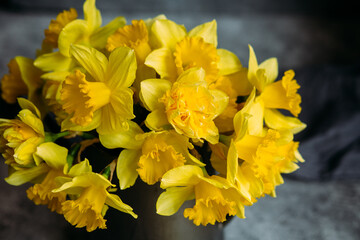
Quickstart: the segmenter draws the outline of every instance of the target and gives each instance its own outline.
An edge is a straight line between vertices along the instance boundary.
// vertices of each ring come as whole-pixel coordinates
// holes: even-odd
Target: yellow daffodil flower
[[[62,192],[57,193],[51,192],[58,187],[54,178],[66,176],[63,171],[66,169],[67,161],[67,156],[68,150],[51,142],[46,142],[48,143],[41,144],[37,149],[34,156],[45,162],[49,168],[48,172],[41,182],[37,183],[26,191],[29,199],[33,201],[37,205],[47,205],[51,211],[55,211],[60,214],[62,213],[62,204],[66,199],[66,193]]]
[[[201,168],[197,166],[189,165],[175,168],[167,172],[163,177],[161,181],[161,188],[166,189],[159,197],[156,205],[158,214],[168,216],[176,213],[183,203],[187,200],[195,199],[195,207],[184,209],[184,217],[189,218],[189,220],[193,220],[194,224],[198,226],[200,225],[215,224],[215,222],[224,222],[227,215],[232,216],[236,215],[241,218],[244,218],[244,207],[241,202],[243,198],[236,189],[228,183],[225,179],[218,176],[205,176]]]
[[[28,96],[29,99],[37,105],[39,106],[41,101],[39,95],[37,95],[37,91],[40,89],[44,82],[40,78],[42,72],[37,68],[33,65],[33,61],[32,59],[20,56],[17,56],[9,62],[8,66],[9,70],[9,74],[5,74],[1,80],[1,87],[2,97],[6,102],[11,104],[16,102],[17,97],[22,96]]]
[[[50,110],[54,112],[59,123],[68,116],[61,108],[60,92],[62,84],[66,77],[72,73],[74,69],[78,67],[76,62],[70,55],[70,48],[71,44],[79,44],[93,47],[99,50],[105,49],[107,38],[118,28],[125,24],[125,19],[122,17],[117,17],[105,26],[101,27],[102,20],[101,15],[95,4],[95,0],[86,0],[83,6],[84,12],[84,20],[80,19],[76,19],[77,13],[74,9],[60,13],[55,20],[50,23],[48,30],[45,30],[46,37],[44,41],[43,48],[38,57],[33,64],[46,73],[41,76],[46,82],[47,86],[43,88],[43,96],[48,104],[50,104]],[[58,46],[59,51],[50,52]]]
[[[132,90],[129,88],[135,79],[136,61],[133,50],[126,47],[119,47],[110,54],[109,60],[101,53],[93,48],[89,48],[81,45],[75,45],[70,49],[73,56],[86,71],[88,75],[78,70],[66,77],[61,90],[61,99],[63,108],[70,116],[62,122],[62,130],[88,131],[96,128],[100,134],[110,133],[117,129],[126,129],[128,120],[134,118],[133,107]]]
[[[83,6],[84,16],[84,20],[80,19],[75,19],[75,12],[70,10],[70,12],[63,13],[58,16],[62,19],[58,21],[56,28],[63,28],[55,30],[56,34],[51,38],[51,42],[57,42],[57,46],[59,51],[48,53],[41,55],[36,59],[34,65],[46,72],[52,71],[59,72],[66,72],[71,70],[74,66],[73,60],[70,56],[70,48],[72,44],[79,44],[93,47],[100,50],[104,49],[106,44],[107,38],[117,29],[125,24],[125,19],[122,17],[117,17],[105,26],[101,28],[102,20],[100,12],[95,5],[95,0],[86,0]],[[51,23],[49,27],[50,30]]]
[[[19,98],[18,101],[22,109],[18,115],[18,119],[11,120],[5,119],[0,119],[0,147],[2,155],[5,159],[5,163],[14,168],[30,167],[35,165],[36,163],[33,157],[33,154],[38,146],[45,141],[45,134],[43,124],[40,118],[40,112],[31,102],[23,98]]]
[[[150,67],[154,68],[161,78],[169,80],[173,82],[185,71],[193,67],[199,67],[203,68],[206,74],[206,81],[210,84],[216,80],[219,74],[224,75],[234,73],[241,69],[241,63],[234,54],[224,49],[216,49],[217,45],[217,24],[215,20],[198,26],[187,32],[184,26],[179,25],[172,21],[165,19],[155,21],[151,29],[151,33],[153,38],[154,47],[159,49],[152,51],[146,59],[145,64]]]
[[[249,134],[248,127],[248,121],[252,117],[241,111],[240,110],[234,118],[234,125],[236,132],[230,144],[228,155],[227,177],[230,182],[235,182],[237,174],[239,159],[241,159],[241,167],[242,175],[247,171],[252,171],[252,175],[261,180],[263,184],[263,193],[268,194],[272,196],[276,196],[275,191],[275,186],[284,183],[280,173],[289,173],[295,171],[298,167],[296,163],[303,160],[297,150],[298,146],[298,143],[287,139],[282,139],[280,132],[272,129],[263,129],[263,136],[257,136]],[[258,187],[259,183],[254,183],[254,186]],[[259,188],[254,191],[258,192]]]
[[[278,64],[276,58],[271,58],[258,65],[256,57],[253,48],[249,45],[250,52],[248,77],[249,81],[256,87],[260,94],[255,101],[262,102],[264,120],[268,127],[279,130],[288,130],[295,134],[303,130],[307,126],[296,118],[284,116],[277,109],[284,109],[289,111],[296,117],[297,117],[301,110],[300,104],[301,102],[301,98],[297,91],[300,87],[294,79],[293,80],[295,74],[293,70],[286,71],[281,81],[275,81],[278,75]]]
[[[178,133],[197,140],[204,139],[214,144],[218,141],[218,130],[215,125],[213,120],[225,109],[228,103],[228,96],[224,93],[218,90],[210,90],[205,79],[205,71],[200,68],[192,68],[181,74],[176,82],[172,84],[170,81],[161,79],[152,79],[146,80],[141,83],[141,88],[140,97],[147,109],[152,112],[147,116],[145,123],[150,129],[157,130],[166,129],[172,126]]]
[[[103,145],[108,148],[124,148],[119,156],[117,166],[117,174],[119,181],[120,188],[123,189],[127,188],[133,185],[138,176],[146,183],[152,185],[159,181],[165,172],[176,167],[186,164],[196,164],[200,166],[205,166],[201,162],[189,153],[188,149],[193,149],[192,145],[187,137],[180,135],[173,130],[168,131],[144,133],[140,127],[135,122],[129,122],[130,126],[128,131],[115,132],[111,134],[100,136],[100,140]]]
[[[135,50],[134,51],[136,56],[137,63],[137,67],[136,78],[134,84],[135,92],[137,100],[140,89],[140,82],[145,79],[154,78],[156,77],[156,73],[153,69],[149,67],[144,64],[146,58],[152,50],[150,36],[149,32],[151,28],[153,23],[157,20],[162,19],[166,19],[165,15],[160,15],[152,19],[142,20],[133,20],[131,25],[127,25],[119,28],[108,38],[106,47],[109,52],[113,51],[116,47],[125,46]]]
[[[60,187],[52,191],[55,193],[66,193],[71,194],[74,196],[78,196],[76,199],[63,202],[62,207],[62,211],[66,220],[70,223],[78,228],[86,227],[87,232],[93,231],[98,228],[102,229],[106,229],[106,221],[104,217],[109,206],[121,211],[129,214],[135,218],[137,218],[137,216],[129,205],[124,204],[118,196],[114,194],[110,194],[107,189],[112,186],[114,186],[111,182],[102,175],[90,171],[88,172],[84,172],[80,175],[73,177],[70,181],[66,182]]]
[[[47,30],[46,28],[44,32],[45,36],[45,37],[42,44],[42,49],[40,53],[45,53],[49,52],[53,49],[58,47],[58,41],[59,35],[64,27],[69,23],[76,19],[77,19],[78,15],[76,9],[72,8],[68,9],[70,10],[65,10],[57,15],[57,16],[55,20],[52,19]]]

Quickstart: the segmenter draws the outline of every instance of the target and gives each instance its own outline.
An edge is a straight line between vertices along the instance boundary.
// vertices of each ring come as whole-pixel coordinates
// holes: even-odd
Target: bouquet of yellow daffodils
[[[159,182],[163,191],[156,203],[157,214],[167,216],[175,214],[185,201],[195,199],[193,207],[184,209],[183,215],[197,225],[206,225],[225,221],[228,215],[244,218],[244,206],[250,206],[266,194],[275,197],[275,187],[283,183],[281,174],[295,171],[303,160],[297,149],[299,143],[293,141],[293,136],[307,126],[299,120],[301,98],[297,91],[299,86],[294,78],[294,70],[288,70],[279,78],[277,58],[270,58],[259,64],[253,49],[250,45],[248,68],[242,65],[235,54],[227,50],[217,48],[217,25],[216,20],[199,25],[188,32],[185,27],[160,15],[152,19],[134,20],[127,26],[123,17],[117,17],[103,27],[100,11],[95,7],[95,0],[86,0],[83,7],[84,19],[80,19],[75,9],[65,10],[50,22],[40,49],[36,53],[36,59],[18,56],[8,63],[9,71],[1,80],[2,98],[9,103],[18,103],[21,109],[16,119],[0,119],[0,151],[9,169],[9,176],[5,179],[10,185],[33,184],[26,192],[29,199],[38,205],[47,205],[49,209],[63,215],[68,222],[77,227],[86,227],[87,231],[106,228],[105,216],[107,209],[111,207],[137,218],[131,206],[123,202],[116,193],[116,185],[122,190],[133,186],[138,177],[150,186]],[[93,172],[92,162],[81,154],[87,147],[99,142],[107,149],[118,149],[119,155],[109,164],[104,164],[102,171]],[[50,115],[62,129],[58,132],[49,132],[43,118]],[[68,138],[73,144],[67,147],[61,146],[61,138]],[[96,162],[103,163],[100,157]]]

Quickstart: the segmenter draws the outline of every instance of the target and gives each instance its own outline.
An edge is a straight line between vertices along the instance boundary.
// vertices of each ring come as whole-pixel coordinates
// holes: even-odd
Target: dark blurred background
[[[286,0],[224,0],[220,1],[192,0],[173,1],[169,0],[112,1],[98,0],[97,7],[101,10],[104,24],[119,15],[125,16],[129,23],[133,19],[154,17],[159,14],[165,14],[168,18],[186,26],[188,30],[198,25],[213,19],[217,19],[219,47],[228,49],[234,52],[246,67],[248,59],[248,43],[254,47],[259,62],[271,57],[278,57],[280,73],[290,68],[295,70],[297,80],[301,86],[302,104],[303,112],[298,117],[309,126],[295,137],[301,142],[300,151],[306,161],[298,171],[285,177],[285,184],[278,187],[276,199],[266,197],[246,210],[247,219],[243,220],[235,218],[224,227],[225,239],[360,239],[360,99],[360,24],[359,5],[356,1]],[[21,55],[34,58],[35,49],[40,47],[43,36],[43,31],[58,12],[74,6],[81,15],[83,1],[9,0],[2,0],[0,4],[0,75],[7,73],[7,64],[12,57]],[[48,211],[45,207],[37,207],[27,200],[24,187],[13,187],[0,180],[0,239],[65,239],[70,237],[63,232],[70,227],[61,217]],[[6,117],[12,114],[10,109],[2,103],[0,117]],[[0,169],[1,179],[7,176],[6,167],[3,163]]]

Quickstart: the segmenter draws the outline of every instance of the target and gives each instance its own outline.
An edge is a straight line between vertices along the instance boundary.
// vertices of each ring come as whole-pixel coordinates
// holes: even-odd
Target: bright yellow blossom
[[[34,65],[46,72],[52,71],[60,73],[71,71],[75,63],[71,57],[70,50],[72,44],[79,44],[93,47],[99,50],[105,49],[107,38],[118,28],[125,24],[125,19],[122,17],[117,17],[105,26],[101,28],[102,20],[100,12],[95,5],[95,0],[86,0],[83,5],[84,19],[75,19],[75,12],[73,11],[60,13],[58,17],[61,18],[56,20],[57,24],[53,23],[56,30],[53,31],[49,30],[53,33],[50,41],[53,46],[57,45],[59,51],[42,54],[35,61]],[[49,29],[53,26],[50,24]]]
[[[201,166],[205,165],[202,163],[189,153],[188,149],[192,149],[193,147],[189,142],[188,138],[177,133],[174,130],[158,132],[152,132],[144,133],[140,127],[135,122],[129,122],[130,126],[128,131],[115,132],[111,134],[100,136],[100,140],[103,145],[108,148],[125,148],[119,155],[117,166],[117,174],[121,189],[124,189],[133,185],[138,176],[145,182],[150,185],[154,184],[160,180],[164,173],[173,168],[186,164],[196,164]]]
[[[276,58],[271,58],[258,65],[256,57],[253,48],[249,45],[250,51],[249,64],[248,79],[256,88],[259,92],[259,96],[255,100],[255,102],[261,102],[264,119],[268,127],[279,130],[287,130],[296,133],[304,129],[307,126],[298,119],[293,117],[287,117],[283,115],[275,109],[284,109],[290,111],[296,118],[301,111],[300,102],[301,104],[301,98],[297,91],[300,87],[294,79],[293,80],[295,74],[293,70],[286,71],[281,81],[275,81],[278,75],[278,64]]]
[[[129,214],[136,218],[138,216],[133,212],[131,207],[123,203],[117,195],[109,193],[107,189],[112,186],[111,182],[101,175],[91,172],[86,172],[78,176],[73,177],[70,181],[66,182],[59,188],[54,190],[53,193],[59,193],[63,192],[79,196],[73,200],[68,200],[62,203],[62,211],[66,220],[78,228],[85,227],[88,232],[93,231],[98,228],[102,229],[106,229],[106,221],[104,217],[109,205],[110,206],[118,210]]]
[[[18,96],[26,96],[37,105],[41,104],[37,92],[41,87],[43,83],[40,77],[42,72],[33,65],[33,61],[32,59],[20,56],[17,56],[9,62],[8,66],[9,70],[9,74],[5,74],[1,80],[1,86],[2,98],[8,103],[15,103]]]
[[[180,75],[177,81],[172,84],[169,80],[153,79],[146,80],[141,83],[141,91],[140,96],[144,104],[148,110],[152,111],[147,117],[145,122],[147,126],[154,130],[158,130],[165,129],[171,126],[179,133],[191,138],[199,140],[204,139],[215,144],[218,140],[218,130],[215,125],[213,120],[225,109],[228,103],[228,96],[219,90],[209,90],[208,84],[205,78],[205,71],[200,68],[193,68],[186,71]]]
[[[36,163],[33,157],[33,154],[38,146],[45,141],[45,134],[43,124],[40,118],[40,113],[36,107],[29,101],[20,97],[18,101],[22,109],[18,115],[18,119],[11,120],[5,119],[0,119],[0,149],[6,164],[7,164],[14,168],[29,167],[34,166]]]
[[[190,220],[193,220],[194,224],[198,226],[199,225],[215,224],[215,222],[224,222],[227,215],[232,216],[236,215],[242,218],[244,218],[243,196],[237,191],[235,187],[229,184],[224,178],[217,176],[205,176],[201,168],[197,166],[188,165],[176,168],[175,168],[167,172],[162,178],[161,185],[166,191],[161,194],[157,202],[157,213],[161,215],[168,216],[176,213],[181,206],[186,200],[196,199],[194,208],[188,208],[184,210],[184,216]]]
[[[155,21],[151,29],[151,33],[154,39],[153,42],[156,50],[152,51],[146,59],[145,64],[150,67],[154,68],[161,78],[166,79],[171,81],[175,81],[179,75],[190,68],[194,67],[203,68],[205,72],[206,80],[209,84],[213,83],[219,75],[230,74],[240,70],[241,64],[235,55],[228,51],[223,49],[216,49],[217,45],[217,24],[215,20],[198,26],[188,32],[183,26],[179,25],[172,21],[164,19]]]
[[[129,88],[134,81],[136,68],[136,62],[133,50],[126,47],[119,47],[110,54],[109,60],[101,53],[93,48],[89,48],[81,45],[74,45],[71,51],[73,56],[91,77],[89,77],[79,70],[67,76],[63,84],[61,92],[62,107],[70,116],[62,122],[62,129],[88,131],[96,128],[99,133],[109,133],[117,129],[126,129],[128,120],[134,118],[133,109],[132,90]]]
[[[48,167],[48,171],[45,177],[42,181],[29,188],[26,192],[29,199],[33,201],[37,205],[47,205],[51,211],[55,211],[60,214],[62,213],[62,204],[66,199],[66,193],[62,192],[57,193],[51,192],[58,187],[54,178],[66,176],[64,173],[65,166],[67,165],[67,149],[63,147],[59,146],[52,142],[48,142],[43,144],[38,147],[35,153],[35,157],[39,158],[43,161],[45,161]]]
[[[151,52],[151,48],[149,44],[149,37],[147,27],[143,20],[133,20],[131,25],[127,25],[116,30],[117,31],[108,38],[106,47],[109,52],[113,51],[116,47],[125,46],[134,49],[138,63],[144,63],[146,56]]]
[[[283,139],[279,131],[271,129],[264,129],[262,136],[249,134],[248,129],[248,119],[251,120],[251,116],[248,117],[240,110],[234,118],[234,124],[236,133],[232,141],[231,140],[228,156],[228,171],[227,176],[230,181],[236,181],[238,163],[240,158],[241,162],[242,173],[246,171],[252,171],[252,175],[261,180],[263,185],[263,193],[275,196],[275,186],[284,183],[280,173],[289,173],[295,171],[298,167],[295,162],[303,161],[297,151],[298,143],[292,141],[292,137],[291,140]],[[259,186],[257,183],[253,186]]]
[[[45,34],[45,38],[42,45],[43,51],[47,51],[58,47],[58,41],[59,35],[63,28],[69,23],[74,20],[78,17],[77,11],[73,8],[70,8],[68,11],[66,10],[58,14],[55,20],[52,19],[49,25],[48,29],[45,29],[44,34]]]
[[[140,88],[140,82],[145,79],[154,78],[157,76],[155,70],[149,67],[144,64],[146,58],[153,49],[151,42],[151,38],[149,32],[154,22],[159,19],[166,19],[165,15],[160,15],[152,19],[142,20],[133,20],[131,25],[127,25],[119,28],[108,38],[106,47],[109,52],[113,51],[116,47],[125,46],[135,50],[134,51],[136,56],[137,64],[136,78],[133,86],[135,90],[135,94],[136,100],[138,100]]]

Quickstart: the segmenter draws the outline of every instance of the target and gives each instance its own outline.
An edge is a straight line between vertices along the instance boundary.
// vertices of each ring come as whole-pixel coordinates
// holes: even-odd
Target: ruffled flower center
[[[78,199],[65,201],[62,205],[62,209],[65,219],[70,223],[78,228],[86,227],[86,231],[90,232],[98,228],[102,229],[106,229],[106,220],[104,219],[102,214],[106,198],[106,189],[92,186],[85,189],[83,191]]]
[[[148,31],[145,22],[142,20],[133,20],[131,25],[127,25],[118,29],[115,33],[108,38],[106,47],[109,52],[113,51],[116,48],[122,46],[126,46],[135,50],[136,57],[138,63],[144,63],[145,59],[151,51],[148,41],[149,39],[148,35]]]
[[[8,103],[12,104],[16,102],[17,97],[25,95],[27,95],[28,91],[28,88],[24,82],[21,76],[21,73],[18,65],[15,59],[11,59],[8,65],[9,70],[9,74],[5,74],[1,80],[1,84],[2,98]]]
[[[161,179],[164,174],[171,169],[177,167],[184,165],[185,161],[184,156],[176,151],[172,145],[168,145],[161,137],[162,136],[158,134],[153,136],[148,137],[145,141],[142,148],[142,155],[138,163],[139,168],[137,170],[142,180],[150,185],[154,184]]]
[[[296,92],[300,87],[297,82],[294,78],[295,74],[293,70],[289,70],[285,72],[285,73],[281,81],[275,82],[265,87],[265,88],[260,97],[263,98],[264,102],[266,108],[270,108],[285,109],[290,111],[296,118],[301,111],[300,102],[301,104],[301,96]]]
[[[180,84],[176,82],[171,90],[168,90],[159,101],[164,103],[168,120],[172,125],[176,131],[191,138],[205,138],[210,135],[215,137],[218,133],[218,132],[213,120],[215,118],[216,108],[213,97],[208,89],[204,86],[193,84]]]
[[[89,82],[85,79],[85,75],[77,69],[74,73],[67,76],[63,83],[61,93],[61,99],[63,103],[63,109],[69,114],[74,114],[70,120],[74,123],[82,126],[86,126],[92,121],[93,115],[95,111],[109,103],[110,103],[110,99],[111,91],[104,82]]]
[[[188,208],[184,210],[184,217],[189,219],[193,221],[195,225],[199,226],[200,224],[205,226],[209,223],[213,225],[217,222],[222,222],[226,221],[226,215],[233,216],[237,213],[236,204],[234,201],[230,201],[225,199],[220,189],[202,180],[199,184],[195,185],[195,196],[196,202],[194,208]]]
[[[177,43],[175,49],[174,54],[175,60],[175,64],[177,68],[177,72],[179,75],[183,72],[193,67],[200,67],[204,69],[206,73],[206,79],[209,84],[214,82],[216,80],[219,70],[217,66],[219,61],[219,57],[215,46],[209,43],[207,43],[200,37],[185,37],[183,40]]]
[[[65,10],[57,15],[56,20],[51,20],[51,21],[48,28],[44,31],[45,35],[45,40],[44,38],[43,43],[48,45],[52,47],[53,48],[57,48],[58,46],[58,41],[59,35],[62,29],[69,23],[77,18],[78,16],[77,12],[74,8],[70,8],[69,11]]]
[[[50,170],[43,181],[39,184],[36,184],[28,189],[26,192],[29,199],[33,201],[37,205],[47,205],[51,211],[55,211],[60,214],[62,214],[62,204],[66,199],[66,192],[60,192],[54,193],[51,191],[58,187],[55,182],[55,178],[59,176],[64,176],[61,170]]]

